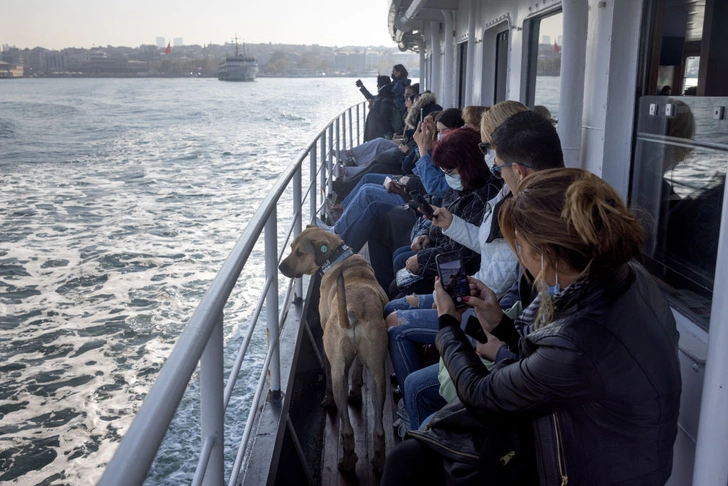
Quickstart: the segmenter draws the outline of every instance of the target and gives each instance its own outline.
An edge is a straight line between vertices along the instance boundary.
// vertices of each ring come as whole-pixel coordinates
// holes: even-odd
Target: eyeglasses
[[[454,173],[456,169],[447,169],[440,167],[440,170],[445,173],[445,174],[449,176],[453,174]]]
[[[491,144],[487,142],[483,143],[479,143],[478,146],[479,150],[485,155],[491,147]]]
[[[517,162],[510,162],[499,166],[495,162],[490,168],[492,175],[502,180],[501,170],[512,165],[517,163],[522,166],[526,168],[531,168],[531,166],[529,165]]]

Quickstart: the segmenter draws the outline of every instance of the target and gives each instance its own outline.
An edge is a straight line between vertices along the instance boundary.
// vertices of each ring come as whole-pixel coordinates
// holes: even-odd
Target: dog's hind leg
[[[352,363],[356,355],[353,349],[338,349],[332,353],[328,349],[326,354],[332,354],[331,365],[332,390],[341,421],[341,434],[343,446],[343,454],[339,462],[339,469],[343,472],[350,472],[354,470],[358,457],[355,452],[355,447],[354,432],[350,420],[347,401],[348,387],[348,383],[347,376]]]
[[[374,455],[371,461],[377,474],[382,474],[385,457],[385,437],[383,425],[383,413],[386,389],[386,367],[387,348],[378,349],[374,346],[369,346],[368,349],[360,354],[361,359],[363,359],[370,376],[374,382],[374,396],[373,394],[375,416],[374,433]]]
[[[326,386],[324,398],[321,403],[321,406],[325,408],[331,408],[336,406],[336,404],[333,395],[332,389],[331,366],[327,355],[324,352],[324,359],[325,367],[324,371],[326,383]]]
[[[361,391],[363,384],[363,366],[360,358],[356,357],[351,368],[350,377],[351,388],[348,395],[348,400],[349,404],[357,406],[362,404],[362,391]]]

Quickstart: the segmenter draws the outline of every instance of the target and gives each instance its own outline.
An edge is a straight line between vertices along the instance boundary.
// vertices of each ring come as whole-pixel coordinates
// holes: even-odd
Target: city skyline
[[[3,7],[4,26],[0,33],[0,45],[5,44],[23,49],[39,47],[56,50],[67,48],[91,48],[97,46],[123,46],[156,45],[157,37],[163,37],[174,46],[174,38],[182,38],[185,45],[225,44],[237,36],[239,41],[251,43],[316,44],[328,46],[350,45],[395,47],[387,31],[388,0],[373,0],[364,7],[339,0],[320,0],[313,4],[294,0],[270,0],[266,2],[234,2],[230,0],[209,0],[202,4],[188,0],[144,2],[140,0],[100,3],[90,0],[74,0],[70,2],[59,2],[51,0],[5,0]]]

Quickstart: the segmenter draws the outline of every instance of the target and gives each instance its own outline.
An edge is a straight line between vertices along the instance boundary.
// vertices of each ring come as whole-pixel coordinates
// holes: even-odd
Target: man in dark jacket
[[[360,80],[357,80],[357,85],[366,98],[370,101],[370,111],[367,116],[365,124],[364,141],[369,141],[381,137],[391,139],[393,134],[400,129],[397,125],[394,115],[398,115],[398,111],[394,104],[394,96],[390,79],[387,75],[377,76],[377,82],[378,94],[374,96],[364,87]]]

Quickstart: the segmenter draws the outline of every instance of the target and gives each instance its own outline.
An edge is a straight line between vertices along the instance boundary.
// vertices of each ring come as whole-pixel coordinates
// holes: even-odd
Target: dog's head
[[[343,240],[337,235],[324,230],[316,226],[309,225],[291,244],[291,252],[289,256],[283,260],[279,266],[280,271],[288,278],[300,277],[305,274],[312,275],[328,260],[330,255],[339,247],[343,244]]]

